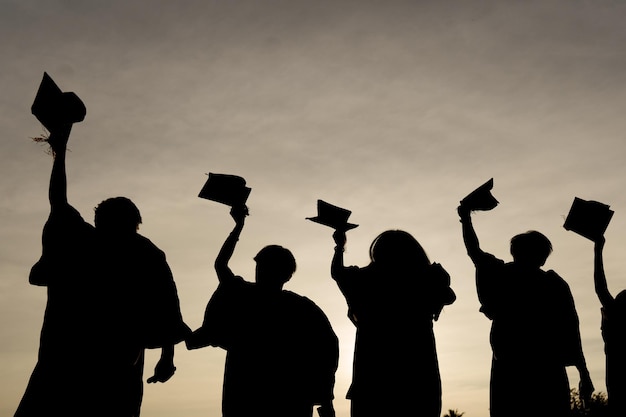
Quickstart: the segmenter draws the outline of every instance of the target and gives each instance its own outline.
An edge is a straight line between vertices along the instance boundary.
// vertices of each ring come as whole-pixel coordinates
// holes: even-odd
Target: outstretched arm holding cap
[[[73,216],[67,217],[67,213],[71,213],[75,210],[68,210],[69,206],[67,194],[66,153],[66,147],[72,126],[71,124],[54,126],[50,131],[50,136],[47,141],[52,150],[53,160],[48,193],[51,215],[44,230],[42,240],[49,240],[53,232],[46,232],[46,229],[51,230],[53,228],[48,226],[53,216],[62,222],[66,222],[70,219],[80,219],[80,216]],[[34,285],[48,285],[50,278],[50,263],[53,259],[49,249],[45,243],[41,259],[31,268],[29,275],[29,282]],[[58,235],[58,227],[55,228]],[[54,223],[59,224],[57,219]],[[57,245],[50,245],[51,248]]]
[[[605,240],[604,236],[600,236],[594,240],[594,283],[595,291],[603,307],[607,307],[614,299],[608,288],[603,262],[603,249],[605,244]]]
[[[72,125],[62,125],[52,131],[48,140],[50,146],[54,157],[49,188],[49,201],[52,209],[59,208],[68,204],[67,194],[66,157],[66,147],[69,137]]]
[[[346,240],[347,242],[346,231],[336,230],[333,234],[333,238],[336,245],[334,249],[334,255],[332,259],[331,266],[331,276],[336,279],[341,273],[345,269],[344,262],[344,258],[343,254],[345,250]]]
[[[219,282],[225,282],[234,279],[235,276],[228,264],[233,254],[236,245],[243,228],[245,222],[245,218],[248,214],[248,208],[244,205],[232,207],[230,213],[235,222],[235,226],[224,243],[215,261],[214,266],[216,270]]]
[[[475,264],[478,259],[484,252],[480,248],[479,241],[471,220],[471,211],[467,206],[466,208],[462,203],[457,210],[460,217],[460,221],[462,225],[462,230],[464,242],[468,255]]]

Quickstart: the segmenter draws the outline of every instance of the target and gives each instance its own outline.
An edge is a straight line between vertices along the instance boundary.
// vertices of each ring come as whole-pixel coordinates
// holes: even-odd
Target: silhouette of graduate
[[[615,296],[609,291],[604,268],[603,251],[605,244],[604,236],[596,236],[594,246],[594,283],[595,291],[601,304],[601,332],[604,343],[605,359],[606,383],[609,409],[612,416],[622,414],[626,408],[626,382],[624,378],[626,368],[626,290],[622,290]]]
[[[245,204],[249,191],[241,177],[211,173],[199,196],[231,206],[230,214],[236,224],[225,241],[215,261],[215,268],[219,283],[207,306],[203,324],[187,341],[187,348],[195,349],[210,345],[223,348],[227,351],[223,389],[222,410],[224,417],[272,416],[277,417],[312,417],[314,405],[319,405],[318,412],[323,417],[335,415],[333,406],[335,374],[338,363],[338,340],[325,314],[309,299],[283,288],[296,270],[296,260],[289,250],[279,245],[269,245],[260,250],[254,258],[256,265],[255,282],[248,282],[233,273],[229,264],[249,212]]]
[[[16,413],[15,417],[58,416],[98,416],[139,417],[143,388],[144,348],[162,348],[162,355],[149,382],[166,382],[174,373],[174,345],[184,339],[191,331],[182,320],[176,288],[163,252],[136,231],[142,220],[138,208],[128,198],[118,197],[105,200],[95,208],[95,227],[85,222],[77,210],[70,205],[67,198],[66,147],[73,123],[82,121],[86,112],[82,101],[73,93],[62,93],[49,76],[45,73],[33,106],[33,113],[50,133],[48,141],[54,157],[49,188],[50,214],[43,230],[41,257],[31,269],[29,280],[32,285],[47,286],[48,297],[41,334],[38,360]]]
[[[499,203],[491,194],[494,179],[490,180],[462,200],[458,208],[466,250],[476,269],[476,285],[482,313],[492,321],[490,337],[492,356],[490,391],[490,417],[567,416],[570,412],[570,389],[566,371],[566,366],[575,366],[580,374],[579,391],[584,401],[588,400],[594,389],[585,361],[580,340],[579,322],[572,295],[568,285],[555,271],[541,269],[552,251],[552,244],[542,233],[531,231],[514,236],[509,244],[513,262],[506,262],[482,250],[472,223],[471,212],[478,210],[492,210]],[[541,404],[528,399],[537,397]],[[526,398],[520,402],[520,396]]]
[[[431,417],[439,417],[441,412],[441,382],[433,329],[433,320],[437,320],[444,306],[454,303],[456,296],[450,286],[450,277],[440,264],[430,262],[423,248],[413,236],[402,230],[388,230],[380,234],[372,243],[370,249],[370,262],[366,267],[344,266],[344,251],[346,243],[346,232],[358,226],[348,222],[350,211],[318,199],[318,215],[307,219],[334,229],[333,239],[336,245],[331,265],[331,274],[347,302],[349,317],[357,329],[354,353],[352,384],[346,397],[351,400],[351,417],[405,416],[416,415]]]
[[[622,414],[626,408],[626,381],[624,377],[626,370],[626,290],[622,290],[615,295],[609,290],[604,265],[603,252],[605,245],[604,233],[614,213],[609,206],[596,201],[584,200],[576,196],[563,226],[566,230],[570,230],[594,242],[594,286],[596,294],[601,304],[601,334],[604,342],[605,360],[605,379],[610,416],[616,416]]]

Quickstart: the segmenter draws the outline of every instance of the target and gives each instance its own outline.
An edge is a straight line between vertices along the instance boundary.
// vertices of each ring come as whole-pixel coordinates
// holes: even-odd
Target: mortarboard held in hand
[[[245,205],[252,188],[246,187],[246,180],[240,176],[225,174],[208,173],[208,179],[202,188],[198,197],[221,203],[233,207]]]
[[[306,219],[332,228],[341,231],[348,231],[359,226],[348,222],[348,219],[351,214],[349,210],[332,205],[322,200],[317,200],[317,216],[313,217],[307,217]]]
[[[493,185],[493,178],[492,178],[470,193],[460,202],[461,206],[473,211],[476,210],[486,211],[495,208],[499,202],[494,197],[491,192]]]
[[[79,97],[74,92],[63,92],[45,71],[31,109],[32,114],[42,123],[44,127],[50,131],[54,130],[55,126],[67,125],[83,121],[86,114],[86,107]]]
[[[566,230],[572,231],[593,241],[602,236],[606,230],[614,212],[610,209],[608,205],[595,201],[589,200],[585,200],[575,197],[567,217],[563,226]]]

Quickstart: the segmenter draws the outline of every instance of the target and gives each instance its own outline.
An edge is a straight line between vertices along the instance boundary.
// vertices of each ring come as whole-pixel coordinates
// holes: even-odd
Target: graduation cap
[[[246,180],[240,176],[224,174],[208,173],[208,179],[199,193],[198,197],[221,203],[232,207],[235,206],[245,205],[252,188],[246,187]]]
[[[563,226],[566,230],[572,231],[593,241],[604,234],[614,213],[608,205],[595,201],[589,200],[585,200],[575,197],[567,217]]]
[[[63,92],[45,71],[31,109],[32,114],[43,124],[45,128],[51,131],[54,126],[71,124],[83,121],[86,114],[86,107],[79,97],[74,92]]]
[[[499,202],[494,197],[491,193],[491,189],[493,188],[493,178],[492,178],[470,193],[460,202],[462,206],[467,208],[470,210],[484,210],[482,211],[490,210],[496,207]]]
[[[336,206],[328,203],[322,200],[317,200],[317,216],[313,217],[307,217],[306,219],[338,230],[347,231],[359,226],[356,224],[348,223],[348,219],[351,213],[351,211]]]

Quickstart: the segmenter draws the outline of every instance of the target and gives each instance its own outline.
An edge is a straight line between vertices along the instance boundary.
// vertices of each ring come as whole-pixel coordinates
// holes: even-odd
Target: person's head
[[[412,267],[418,269],[427,267],[430,262],[424,250],[417,240],[410,234],[401,230],[387,230],[375,238],[370,247],[370,259],[374,264],[379,265],[385,268],[400,268]]]
[[[511,239],[510,246],[510,251],[513,258],[514,262],[524,265],[538,268],[544,265],[548,257],[552,251],[552,245],[548,238],[540,232],[534,231],[528,231],[528,232],[516,235]]]
[[[255,257],[256,265],[256,282],[260,285],[269,288],[276,288],[280,289],[292,276],[296,269],[296,262],[292,253],[287,249],[278,245],[269,245],[260,250]]]
[[[118,234],[127,234],[136,233],[142,221],[140,212],[136,205],[130,199],[123,197],[114,197],[102,201],[95,209],[95,214],[94,221],[96,229],[107,233]]]

